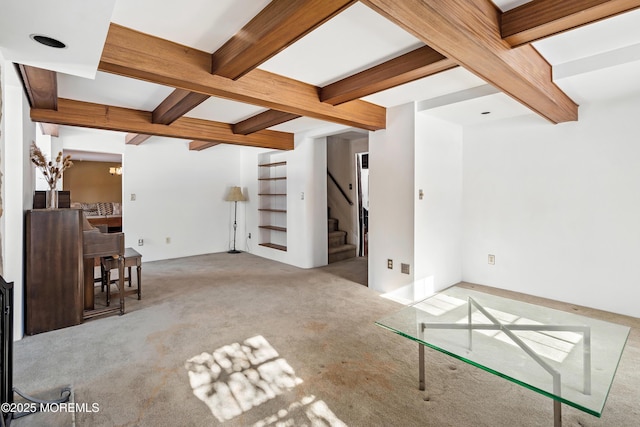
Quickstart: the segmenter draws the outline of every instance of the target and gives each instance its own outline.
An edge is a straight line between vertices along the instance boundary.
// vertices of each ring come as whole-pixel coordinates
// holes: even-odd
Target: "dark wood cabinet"
[[[25,236],[26,240],[25,275],[25,333],[29,335],[79,324],[83,321],[83,280],[82,211],[78,209],[36,209],[27,212]]]

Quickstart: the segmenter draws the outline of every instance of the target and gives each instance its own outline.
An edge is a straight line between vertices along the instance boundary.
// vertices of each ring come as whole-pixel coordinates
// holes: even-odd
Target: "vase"
[[[46,208],[49,209],[57,209],[58,207],[58,190],[54,188],[50,188],[46,193]]]

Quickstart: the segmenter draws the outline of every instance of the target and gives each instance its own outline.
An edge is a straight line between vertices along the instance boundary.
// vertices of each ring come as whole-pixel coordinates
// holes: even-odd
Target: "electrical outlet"
[[[489,254],[488,257],[488,264],[493,265],[495,265],[495,255],[491,254]]]
[[[387,268],[389,269],[393,269],[393,261],[392,259],[388,259],[387,262]]]
[[[166,237],[166,243],[169,244],[171,243],[171,239],[170,237]]]
[[[135,201],[136,199],[136,195],[135,193],[131,193],[130,198],[131,201]]]
[[[143,246],[144,242],[143,243],[143,239],[138,239],[138,246]]]

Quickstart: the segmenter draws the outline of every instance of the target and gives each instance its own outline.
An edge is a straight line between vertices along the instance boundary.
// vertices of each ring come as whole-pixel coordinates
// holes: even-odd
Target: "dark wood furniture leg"
[[[138,263],[137,268],[137,274],[138,296],[138,300],[141,300],[141,265],[142,264]]]
[[[83,262],[84,274],[84,310],[94,310],[94,282],[95,284],[94,275],[94,258],[84,258]]]

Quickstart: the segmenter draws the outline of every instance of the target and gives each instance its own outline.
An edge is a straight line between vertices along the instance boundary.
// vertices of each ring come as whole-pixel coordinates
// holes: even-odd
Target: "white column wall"
[[[415,120],[414,103],[387,109],[387,129],[369,133],[370,210],[369,219],[369,267],[368,271],[369,287],[380,292],[391,292],[413,282],[413,271],[408,275],[399,273],[401,263],[413,264],[414,256],[414,192]],[[393,260],[393,269],[387,269],[387,259]]]
[[[33,201],[34,171],[30,161],[29,152],[30,142],[35,140],[35,127],[29,117],[29,106],[12,64],[4,63],[2,71],[2,101],[3,105],[2,130],[0,144],[2,148],[3,180],[2,188],[3,194],[2,236],[3,254],[3,276],[6,281],[14,283],[14,339],[21,339],[24,332],[23,314],[24,296],[23,264],[24,252],[24,220],[26,210],[30,209]]]
[[[463,280],[640,317],[640,289],[637,285],[640,275],[640,166],[640,105],[636,98],[580,108],[580,120],[553,126],[536,117],[526,116],[465,129],[463,170],[464,194],[463,200],[464,218]],[[487,265],[487,254],[496,255],[495,265]]]
[[[419,113],[416,116],[415,170],[415,188],[413,197],[415,201],[415,253],[414,257],[415,297],[426,296],[459,282],[462,276],[461,258],[462,254],[462,155],[463,137],[462,127]],[[422,200],[418,197],[421,189],[424,195]]]

